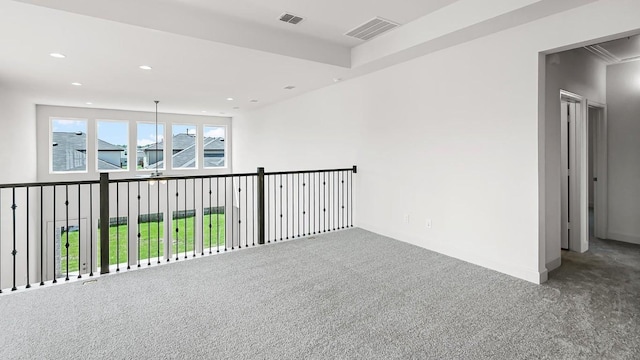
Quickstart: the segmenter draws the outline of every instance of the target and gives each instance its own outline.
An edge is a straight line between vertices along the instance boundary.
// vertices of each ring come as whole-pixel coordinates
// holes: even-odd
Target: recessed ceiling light
[[[221,115],[224,115],[226,113],[224,112],[220,112]]]
[[[63,54],[59,53],[50,53],[51,58],[52,57],[57,58],[63,59],[61,58],[65,58],[67,57]]]
[[[229,97],[225,99],[228,101],[232,101],[235,99],[231,97]]]
[[[258,101],[257,99],[251,99],[250,102],[255,103],[259,102]]]
[[[205,110],[201,111],[203,113],[207,113],[207,111],[203,111]]]
[[[333,80],[334,82],[338,82],[342,81],[342,78],[334,78]]]
[[[285,87],[284,88],[284,89],[289,90],[295,89],[295,86],[290,85]]]
[[[86,105],[91,105],[94,103],[90,102],[86,102]]]
[[[150,66],[146,65],[143,65],[139,66],[140,69],[145,70],[150,70],[153,68]]]
[[[232,108],[235,110],[237,110],[241,108],[237,106]]]
[[[82,86],[82,84],[78,82],[74,82],[72,83],[71,84],[71,85],[78,86]]]

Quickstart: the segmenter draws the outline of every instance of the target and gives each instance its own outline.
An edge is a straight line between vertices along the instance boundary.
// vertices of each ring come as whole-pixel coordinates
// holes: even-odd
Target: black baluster
[[[340,177],[341,172],[337,172],[336,174],[335,172],[336,180],[334,183],[334,194],[336,194],[336,200],[334,200],[334,211],[335,217],[334,221],[333,230],[340,229],[340,204],[339,200],[340,192],[340,186],[338,185],[337,191],[337,193],[335,188],[336,184],[340,184],[339,183]]]
[[[176,225],[176,230],[175,228],[176,236],[175,242],[176,244],[176,256],[175,260],[178,261],[179,259],[179,219],[177,216],[179,213],[179,180],[177,179],[175,180],[176,194],[176,211],[175,209],[176,217],[175,221]],[[173,216],[169,216],[172,220],[170,221],[173,221]]]
[[[168,225],[164,225],[164,215],[163,218],[163,224],[164,228],[170,230],[165,234],[163,236],[167,241],[167,245],[164,246],[164,250],[166,250],[165,256],[166,262],[170,262],[171,258],[171,240],[172,219],[170,203],[170,181],[166,179],[166,198],[167,210],[166,214],[170,217],[167,218]]]
[[[353,226],[353,214],[354,210],[353,201],[353,175],[356,168],[354,167],[354,171],[351,171],[349,175],[350,175],[351,196],[351,200],[350,204],[351,210],[351,220],[350,224],[352,228]]]
[[[201,178],[201,191],[202,205],[203,210],[202,214],[203,220],[203,226],[204,224],[204,178]],[[203,233],[201,237],[201,254],[203,257],[204,253],[204,234],[205,233]],[[195,217],[194,219],[194,234],[195,232]],[[196,212],[195,207],[194,206],[194,216]],[[204,229],[203,227],[202,230],[204,232]]]
[[[306,206],[305,198],[306,184],[305,175],[306,174],[302,173],[302,179],[303,183],[302,192],[302,212],[302,228],[303,236],[306,236],[305,228],[306,230],[305,221],[306,221],[305,217],[306,213],[306,209],[305,204]]]
[[[148,264],[146,265],[151,266],[150,255],[151,246],[150,248],[151,234],[151,203],[150,186],[151,186],[149,181],[147,181],[147,193],[148,199],[147,197],[148,202],[147,207],[147,227],[148,231],[147,236],[147,256]]]
[[[339,181],[336,177],[339,177],[338,172],[331,172],[331,176],[332,188],[330,192],[331,199],[330,202],[330,211],[331,217],[330,224],[330,228],[333,232],[336,230],[337,208],[338,201],[337,201],[339,194],[339,188],[337,185]]]
[[[327,204],[327,198],[326,179],[326,172],[322,172],[323,182],[323,219],[324,217],[323,225],[324,229],[323,233],[327,231],[327,222],[326,224],[327,218],[326,210]]]
[[[184,227],[183,231],[184,239],[184,259],[188,258],[187,254],[188,250],[188,245],[187,243],[188,239],[187,212],[187,179],[184,179],[184,204],[183,223]]]
[[[82,259],[81,254],[81,234],[82,230],[81,225],[81,186],[82,185],[78,184],[78,279],[82,278],[81,273],[81,263]]]
[[[53,189],[53,227],[54,233],[52,257],[53,275],[52,277],[53,279],[52,283],[57,283],[57,275],[55,269],[55,264],[56,260],[55,255],[55,242],[56,220],[56,206],[57,208],[56,199],[56,188],[57,188],[54,184]]]
[[[215,252],[219,253],[220,251],[219,247],[220,237],[220,233],[219,212],[219,206],[220,208],[219,199],[219,177],[216,177],[216,220],[217,240],[217,251]]]
[[[192,237],[193,247],[193,256],[191,257],[196,257],[196,237],[195,239],[196,233],[195,229],[196,221],[196,207],[195,203],[196,199],[196,178],[192,179],[192,196],[193,194],[192,203],[194,212],[193,227],[192,231],[193,239]],[[184,218],[187,219],[187,217]]]
[[[317,214],[316,205],[317,202],[316,197],[316,186],[317,182],[315,179],[315,173],[311,173],[312,179],[313,196],[312,201],[313,199],[313,229],[314,231],[313,233],[315,236],[316,232],[316,218]]]
[[[255,185],[255,176],[251,176],[252,182],[252,215],[253,219],[252,224],[252,246],[255,246],[255,230],[256,220],[255,193],[256,190]]]
[[[249,177],[245,176],[245,247],[248,247],[249,234],[248,233],[248,193],[249,195],[248,186],[248,178]]]
[[[242,197],[241,190],[242,192],[241,185],[241,177],[238,177],[238,186],[239,184],[238,191],[238,241],[238,248],[242,248],[241,243],[242,238],[241,237],[241,219],[242,215],[241,208],[241,203]]]
[[[141,204],[140,185],[141,181],[137,181],[137,267],[141,266],[140,262],[141,256],[141,219],[140,208]]]
[[[212,188],[211,177],[209,177],[209,212],[208,216],[209,222],[209,254],[212,254],[212,229],[212,215],[211,211],[212,207]]]
[[[231,220],[230,224],[232,225],[231,228],[231,250],[234,250],[234,232],[235,224],[234,215],[235,211],[234,206],[234,178],[232,174],[231,179]]]
[[[160,248],[161,250],[160,243],[160,217],[161,213],[160,208],[160,190],[161,182],[159,179],[157,182],[157,214],[156,218],[157,236],[157,264],[161,264],[160,257]]]
[[[30,189],[27,185],[26,190],[26,280],[27,280],[26,284],[26,288],[31,288],[30,281],[30,272],[29,246],[30,236],[29,238],[30,233],[29,228],[29,209],[30,205],[29,196],[29,191]]]
[[[297,173],[296,176],[296,192],[298,195],[298,211],[296,214],[296,215],[298,218],[298,237],[300,237],[300,191],[301,191],[300,184],[300,173]]]
[[[13,286],[11,290],[13,291],[17,290],[16,283],[16,257],[17,253],[16,246],[16,209],[17,207],[15,199],[15,186],[12,189],[12,204],[11,209],[12,207],[13,227],[13,249],[11,253],[13,261]]]
[[[65,245],[66,253],[66,274],[65,281],[69,281],[69,225],[69,211],[68,190],[68,185],[65,185],[65,195],[66,227],[66,241]]]
[[[120,272],[119,263],[120,265],[119,256],[119,227],[120,223],[119,208],[119,192],[120,184],[119,182],[115,182],[116,188],[116,221],[117,219],[116,226],[116,272]],[[109,224],[108,223],[110,229],[110,222]]]
[[[227,230],[226,226],[228,217],[227,204],[227,183],[228,177],[224,177],[224,209],[225,219],[224,223],[225,233],[225,246],[224,250],[226,253],[227,249],[228,237],[229,232]]]
[[[282,174],[280,174],[280,241],[282,241],[282,232],[283,234],[282,225]]]
[[[344,177],[345,173],[346,172],[342,171],[340,173],[342,176],[341,185],[342,183],[342,229],[344,229]]]
[[[2,293],[2,264],[1,260],[2,258],[1,245],[1,241],[0,243],[0,293]],[[0,188],[0,222],[1,224],[2,215],[2,211],[1,213],[2,205],[1,207],[2,202],[1,200],[2,188]]]
[[[44,243],[44,220],[43,213],[44,205],[43,207],[44,200],[43,195],[44,195],[43,191],[43,187],[44,186],[40,185],[40,240],[40,286],[44,286],[44,272],[43,265]]]
[[[286,185],[285,194],[285,210],[286,218],[285,222],[286,228],[285,226],[286,232],[286,239],[289,239],[289,187],[289,175],[285,174]]]
[[[130,218],[131,220],[130,211],[130,184],[131,183],[127,182],[127,270],[131,269],[130,268]]]
[[[273,190],[274,216],[274,222],[273,226],[274,234],[273,233],[274,238],[273,242],[277,242],[277,228],[278,218],[277,213],[278,215],[277,208],[277,175],[274,174],[273,177]]]
[[[266,199],[267,204],[266,205],[266,213],[267,217],[266,228],[266,237],[267,243],[270,243],[270,191],[270,177],[269,175],[265,175],[266,183],[267,194]]]
[[[89,234],[90,236],[90,252],[89,259],[90,271],[89,276],[92,277],[93,275],[93,237],[94,233],[93,224],[93,184],[89,184],[90,204]]]

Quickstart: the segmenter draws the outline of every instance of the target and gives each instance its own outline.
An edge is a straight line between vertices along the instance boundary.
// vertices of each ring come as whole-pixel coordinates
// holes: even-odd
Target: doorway
[[[560,96],[561,108],[561,202],[561,249],[584,253],[589,247],[590,228],[594,229],[592,235],[602,239],[607,239],[607,182],[606,105],[590,101],[577,94],[562,90]]]
[[[589,171],[588,175],[589,189],[589,198],[588,202],[589,212],[589,238],[594,237],[601,239],[607,239],[608,216],[607,208],[608,204],[607,193],[608,180],[607,173],[607,128],[606,105],[589,101],[587,117],[588,125],[588,163]]]

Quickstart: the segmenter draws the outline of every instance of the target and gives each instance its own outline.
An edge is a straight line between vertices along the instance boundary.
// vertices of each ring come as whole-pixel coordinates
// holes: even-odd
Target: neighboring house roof
[[[98,169],[101,170],[121,170],[121,167],[110,163],[100,159],[98,159]]]
[[[53,149],[52,154],[52,167],[53,171],[79,171],[86,170],[86,157],[87,137],[86,133],[80,132],[52,132]],[[114,145],[102,140],[98,140],[98,151],[124,151],[124,148]],[[107,170],[114,169],[120,169],[120,167],[102,160],[98,160],[98,168]]]
[[[112,144],[107,142],[100,139],[98,139],[98,150],[101,151],[126,151],[123,147],[115,145]]]
[[[193,167],[196,161],[195,146],[195,138],[193,135],[179,134],[174,136],[173,140],[174,147],[173,151],[179,151],[172,155],[172,164],[173,168],[184,168]],[[216,137],[212,138],[208,137],[204,139],[204,144],[205,152],[214,152],[224,154],[225,145],[224,142],[224,138]],[[205,157],[204,162],[204,167],[218,167],[224,165],[224,157],[215,157],[213,158]],[[144,150],[158,151],[156,149],[162,149],[163,143],[161,142],[157,144],[152,144]],[[152,163],[147,166],[148,169],[159,168],[164,167],[164,161],[162,160],[157,163]],[[188,142],[192,142],[185,148],[176,148],[176,146],[182,146],[187,145]]]

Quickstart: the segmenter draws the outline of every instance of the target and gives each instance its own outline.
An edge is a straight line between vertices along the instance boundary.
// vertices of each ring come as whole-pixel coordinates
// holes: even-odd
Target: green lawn
[[[160,220],[159,232],[158,236],[158,222],[140,223],[140,232],[139,256],[141,265],[149,258],[156,258],[158,254],[158,237],[160,240],[159,254],[162,258],[164,254],[164,223]],[[178,253],[193,253],[194,245],[194,217],[179,219],[173,219],[172,224],[172,257],[175,259],[177,242]],[[204,248],[208,253],[209,243],[214,250],[217,245],[224,248],[225,238],[225,214],[211,214],[204,216],[203,237]],[[109,257],[111,265],[127,263],[127,247],[128,225],[110,226],[110,252]],[[73,231],[68,233],[69,241],[69,272],[78,272],[78,251],[79,245],[78,232]],[[61,239],[61,274],[67,274],[67,250],[65,246],[67,239],[67,234],[63,233]],[[136,248],[137,236],[129,239],[130,244]],[[100,249],[99,230],[96,234],[97,242],[97,249]],[[98,250],[97,261],[100,267],[100,258]],[[176,242],[176,226],[179,230]],[[186,229],[186,245],[185,242],[185,227]],[[196,243],[202,240],[196,238]],[[211,222],[211,232],[209,227]],[[219,242],[218,237],[219,230]]]

